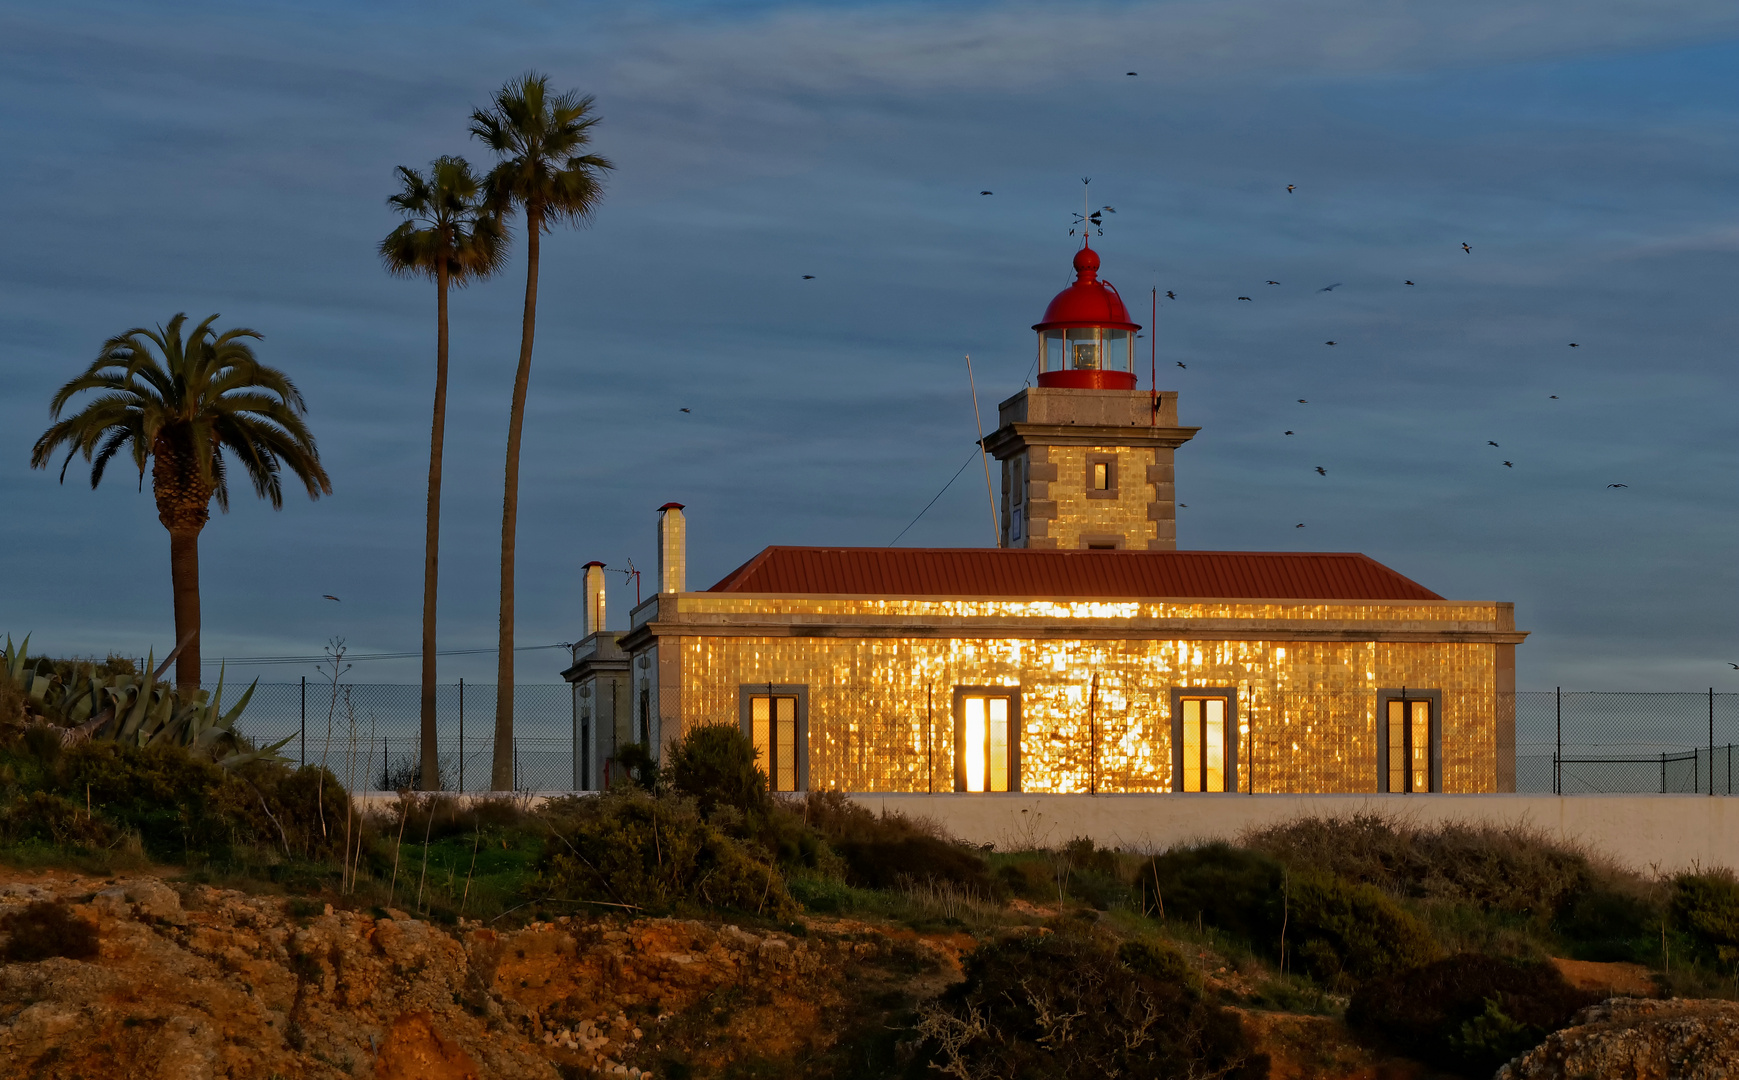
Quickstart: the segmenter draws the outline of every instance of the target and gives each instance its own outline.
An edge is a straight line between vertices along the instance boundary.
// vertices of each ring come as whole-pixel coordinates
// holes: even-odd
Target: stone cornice
[[[1071,446],[1109,446],[1175,448],[1190,440],[1200,429],[1196,427],[1051,425],[1016,423],[1005,426],[985,437],[983,443],[985,449],[1000,460],[1018,452],[1024,445]]]
[[[1528,632],[1489,629],[1452,624],[1437,630],[1363,624],[1205,619],[1047,621],[1039,619],[964,618],[915,621],[908,618],[865,618],[853,621],[750,617],[685,619],[647,623],[623,641],[631,651],[658,637],[899,638],[935,639],[946,638],[1046,640],[1071,639],[1093,640],[1148,639],[1215,641],[1331,641],[1521,644]]]

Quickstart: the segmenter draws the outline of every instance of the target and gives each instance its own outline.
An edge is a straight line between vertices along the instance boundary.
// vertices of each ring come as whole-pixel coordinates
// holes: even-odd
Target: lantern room
[[[1138,388],[1134,366],[1134,339],[1141,326],[1130,321],[1125,306],[1114,286],[1098,278],[1100,257],[1085,241],[1072,260],[1077,279],[1050,302],[1042,322],[1032,327],[1038,334],[1038,383],[1041,387],[1131,390]]]

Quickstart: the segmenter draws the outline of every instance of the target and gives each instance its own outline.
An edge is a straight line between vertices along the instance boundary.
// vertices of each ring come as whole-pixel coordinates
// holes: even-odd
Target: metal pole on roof
[[[996,547],[1001,548],[1001,532],[997,514],[996,504],[988,466],[988,456],[983,445],[982,421],[975,386],[975,381],[969,354],[964,357],[967,364],[981,456],[986,482],[987,493]]]

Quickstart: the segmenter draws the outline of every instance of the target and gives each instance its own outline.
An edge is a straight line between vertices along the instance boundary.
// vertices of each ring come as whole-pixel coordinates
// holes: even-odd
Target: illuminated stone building
[[[1514,790],[1514,646],[1522,641],[1510,603],[1451,601],[1360,554],[1177,551],[1172,456],[1198,429],[1179,426],[1175,393],[1137,390],[1133,343],[1138,330],[1086,244],[1074,259],[1078,279],[1052,302],[1038,331],[1038,383],[1000,404],[998,428],[983,440],[1003,469],[1000,549],[768,548],[704,592],[686,590],[682,506],[660,508],[658,592],[633,610],[628,632],[604,631],[602,564],[588,565],[586,631],[564,676],[574,685],[578,766],[589,788],[609,784],[616,750],[630,741],[662,748],[700,724],[738,724],[757,743],[775,789],[913,792],[1485,792]]]

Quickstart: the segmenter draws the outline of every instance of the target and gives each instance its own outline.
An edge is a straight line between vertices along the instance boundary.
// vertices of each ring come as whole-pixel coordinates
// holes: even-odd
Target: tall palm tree
[[[169,532],[176,641],[191,640],[176,662],[176,685],[186,694],[200,687],[198,537],[208,519],[213,497],[225,513],[229,505],[226,452],[243,467],[257,495],[282,509],[281,468],[302,481],[311,499],[332,492],[312,436],[302,419],[306,404],[285,373],[259,362],[247,340],[262,338],[255,330],[236,328],[217,335],[212,314],[183,339],[184,312],[157,329],[136,328],[107,340],[90,368],[58,389],[49,406],[56,421],[37,441],[32,452],[31,467],[46,468],[58,446],[68,446],[60,479],[77,452],[91,463],[91,487],[98,486],[111,459],[127,448],[142,480],[149,459],[159,520]],[[74,396],[93,391],[78,413],[61,420],[61,411]]]
[[[437,286],[437,357],[427,494],[422,634],[420,788],[427,791],[440,789],[435,716],[439,524],[449,348],[448,289],[490,276],[504,267],[507,247],[499,218],[487,208],[483,182],[463,158],[444,156],[432,163],[428,177],[402,165],[396,171],[403,189],[387,199],[390,206],[406,218],[380,245],[380,256],[390,274],[433,278]]]
[[[493,150],[500,159],[488,177],[493,202],[504,211],[518,208],[524,212],[528,260],[519,357],[512,401],[506,460],[502,539],[496,724],[491,786],[500,791],[513,786],[514,572],[518,478],[524,410],[534,340],[541,235],[557,224],[577,225],[589,219],[602,199],[602,176],[613,164],[598,155],[583,153],[600,118],[592,113],[594,97],[549,92],[548,77],[532,72],[506,83],[494,96],[490,108],[473,110],[470,132]]]

